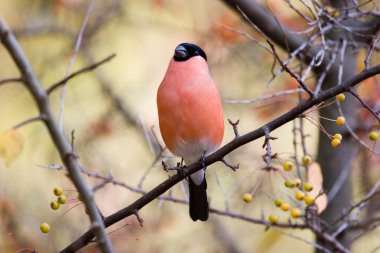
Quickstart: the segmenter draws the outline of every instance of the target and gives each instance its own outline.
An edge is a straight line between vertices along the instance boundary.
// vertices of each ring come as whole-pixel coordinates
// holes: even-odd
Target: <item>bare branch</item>
[[[296,79],[300,86],[311,96],[315,95],[313,93],[301,79],[300,77],[291,70],[289,68],[286,64],[284,64],[282,60],[280,58],[276,52],[276,50],[274,45],[268,38],[267,41],[268,43],[272,49],[274,55],[280,64],[283,69],[287,72],[295,79]]]
[[[39,116],[33,117],[26,120],[17,124],[18,125],[16,125],[11,128],[15,129],[19,128],[25,125],[36,121],[43,120],[45,119],[40,115]]]
[[[363,107],[367,109],[377,120],[380,124],[380,117],[378,116],[378,112],[376,112],[362,99],[360,97],[354,90],[354,89],[350,88],[352,89],[349,89],[349,92],[361,103]]]
[[[69,80],[76,77],[80,75],[91,71],[95,69],[101,65],[110,61],[117,55],[115,54],[113,54],[95,63],[78,70],[69,75],[63,79],[53,84],[46,90],[47,94],[50,94],[55,90],[61,86],[65,85]]]
[[[59,127],[52,112],[49,101],[48,95],[41,85],[31,66],[14,35],[0,18],[0,38],[2,43],[10,54],[22,75],[25,85],[33,97],[38,107],[40,114],[44,119],[44,122],[60,155],[62,161],[68,169],[69,175],[75,186],[83,198],[85,204],[90,216],[92,227],[89,234],[95,235],[99,246],[103,251],[108,253],[113,252],[112,246],[106,233],[104,223],[95,203],[92,191],[91,190],[81,175],[79,163],[75,155],[72,154],[70,144],[61,131],[59,131]]]
[[[8,78],[0,80],[0,85],[11,83],[17,82],[21,82],[23,81],[22,78]]]
[[[219,26],[225,29],[236,33],[243,36],[254,43],[257,44],[263,48],[270,53],[272,53],[271,49],[266,46],[265,44],[260,41],[256,39],[250,35],[240,30],[227,26],[223,24],[216,24]]]
[[[365,197],[360,200],[359,202],[354,205],[352,205],[349,209],[344,211],[343,215],[333,222],[331,223],[334,224],[335,224],[345,219],[354,209],[358,208],[359,210],[363,209],[367,202],[372,198],[373,198],[380,188],[380,180],[378,180],[368,193],[367,193]]]
[[[379,31],[375,34],[371,42],[370,48],[368,53],[364,61],[365,64],[365,68],[368,68],[370,66],[370,62],[373,52],[374,49],[379,40],[380,36],[380,28],[379,26]]]
[[[261,96],[260,97],[255,99],[241,100],[232,100],[224,99],[223,101],[224,103],[233,104],[249,104],[256,103],[269,99],[285,95],[290,95],[295,93],[299,93],[304,91],[303,89],[297,88],[299,89],[295,89],[285,90],[279,91],[272,94],[265,95]]]
[[[274,17],[260,4],[254,0],[222,0],[234,10],[239,10],[241,16],[245,17],[256,26],[269,38],[284,49],[289,48],[290,53],[302,47],[300,51],[305,49],[301,54],[295,54],[306,63],[310,62],[320,49],[310,44],[310,41],[314,40],[314,34],[311,38],[307,39],[299,35],[295,34],[287,27],[283,25],[280,26]],[[321,64],[316,68],[319,70],[323,70],[326,66],[327,62],[324,59]],[[323,33],[327,32],[327,30],[332,29],[332,25],[328,25],[322,28]],[[305,45],[309,45],[307,49]],[[317,36],[320,36],[319,32]]]
[[[229,119],[228,120],[229,124],[232,126],[235,136],[235,138],[238,138],[240,135],[238,129],[238,125],[240,121],[241,120],[236,120],[238,121],[234,122]]]
[[[84,32],[88,22],[91,13],[94,6],[95,1],[91,0],[89,4],[84,21],[83,22],[76,40],[74,51],[70,59],[66,70],[65,77],[69,76],[70,70],[79,51],[80,46],[82,42]],[[63,127],[63,116],[64,100],[66,92],[65,84],[64,82],[63,87],[63,88],[61,92],[58,119],[58,123],[60,131],[62,131]]]

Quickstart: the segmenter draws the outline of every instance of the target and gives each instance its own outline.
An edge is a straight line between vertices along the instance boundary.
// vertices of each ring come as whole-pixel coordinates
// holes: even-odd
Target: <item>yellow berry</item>
[[[62,195],[58,197],[58,203],[61,204],[65,204],[67,201],[67,199],[65,195]]]
[[[334,134],[333,138],[336,139],[340,140],[341,142],[342,138],[342,135],[338,133],[337,133],[335,134]]]
[[[299,218],[301,216],[301,212],[300,209],[296,208],[293,208],[290,212],[291,217],[295,218]]]
[[[341,143],[342,142],[338,139],[333,139],[331,142],[331,146],[335,148],[337,148]]]
[[[295,186],[297,187],[301,185],[301,179],[300,178],[296,178],[294,181]]]
[[[285,161],[283,164],[283,169],[286,171],[291,171],[293,168],[293,164],[289,161]]]
[[[277,198],[274,200],[274,204],[278,207],[280,207],[283,202],[281,199]]]
[[[309,195],[306,195],[304,198],[304,200],[305,204],[309,206],[314,204],[315,199],[313,199],[315,198]]]
[[[309,192],[313,190],[313,186],[309,183],[305,183],[303,187],[305,191]]]
[[[336,10],[331,13],[329,14],[334,18],[335,18],[339,17],[340,13],[340,11],[338,10]]]
[[[344,101],[345,100],[345,96],[342,92],[341,94],[336,95],[336,99],[339,101]]]
[[[59,202],[55,201],[52,201],[50,204],[51,209],[55,210],[59,209],[60,205]]]
[[[46,223],[42,223],[40,226],[40,229],[42,233],[48,233],[50,230],[50,225]]]
[[[280,210],[287,211],[288,211],[290,206],[289,205],[289,204],[285,202],[283,203],[282,203],[280,207],[282,209]]]
[[[369,133],[369,137],[371,141],[377,141],[378,137],[378,134],[376,132],[372,131]]]
[[[288,180],[287,179],[284,183],[285,187],[290,188],[292,188],[296,185],[294,183]]]
[[[301,161],[303,165],[309,165],[310,164],[312,160],[310,156],[306,155],[302,157]]]
[[[77,197],[78,201],[84,202],[83,201],[83,200],[80,194],[78,193]]]
[[[63,189],[60,187],[58,186],[54,188],[53,191],[53,192],[55,196],[59,196],[63,194]]]
[[[338,118],[337,116],[336,123],[337,125],[341,126],[345,124],[345,118],[341,116],[339,116]]]
[[[300,201],[302,201],[304,199],[305,195],[305,193],[301,191],[297,190],[295,193],[295,198]]]
[[[243,201],[247,203],[250,203],[252,200],[252,195],[248,193],[247,193],[243,195]]]
[[[268,218],[269,222],[273,223],[271,224],[276,224],[278,222],[279,218],[277,215],[272,214],[272,216],[271,214]]]

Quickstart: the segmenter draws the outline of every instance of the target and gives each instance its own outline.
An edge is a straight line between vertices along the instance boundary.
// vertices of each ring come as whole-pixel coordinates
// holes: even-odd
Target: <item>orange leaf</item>
[[[8,130],[0,132],[0,162],[2,159],[6,166],[8,166],[20,153],[22,149],[24,141],[22,136],[21,133],[14,129],[10,129],[12,130]]]
[[[310,193],[311,196],[316,197],[315,203],[318,209],[318,214],[322,213],[325,209],[326,209],[328,200],[327,201],[327,196],[324,192],[322,195],[318,196],[323,189],[323,178],[322,171],[320,165],[316,162],[314,162],[309,166],[308,171],[308,180],[311,185],[313,185],[313,189]]]

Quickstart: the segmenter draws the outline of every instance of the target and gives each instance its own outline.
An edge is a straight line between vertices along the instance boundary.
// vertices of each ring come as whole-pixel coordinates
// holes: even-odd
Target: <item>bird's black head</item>
[[[195,56],[200,56],[204,58],[207,62],[207,57],[204,51],[198,46],[194,44],[188,43],[181,43],[175,48],[175,52],[173,57],[175,61],[185,61]]]

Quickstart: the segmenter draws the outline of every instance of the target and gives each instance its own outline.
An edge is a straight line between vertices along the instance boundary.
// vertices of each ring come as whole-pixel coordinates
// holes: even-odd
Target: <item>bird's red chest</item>
[[[167,72],[158,90],[157,101],[159,117],[160,130],[165,143],[170,151],[174,154],[184,158],[193,159],[193,156],[198,157],[204,152],[210,152],[215,150],[220,144],[223,138],[224,128],[224,121],[220,97],[212,79],[209,74],[207,64],[201,57],[194,57],[185,62],[176,62],[172,60],[169,65]]]

